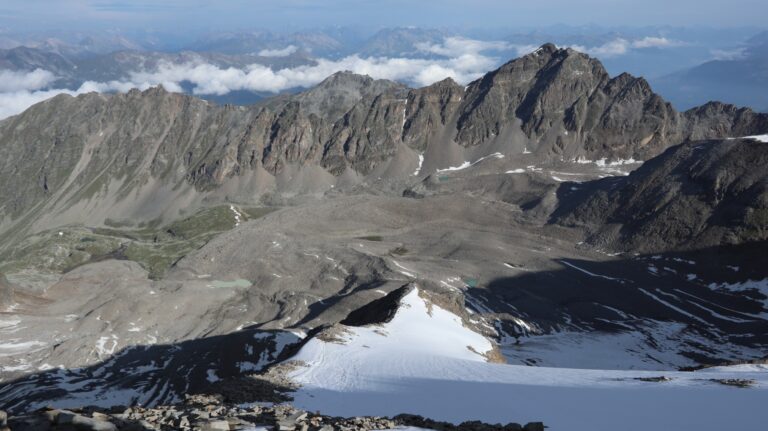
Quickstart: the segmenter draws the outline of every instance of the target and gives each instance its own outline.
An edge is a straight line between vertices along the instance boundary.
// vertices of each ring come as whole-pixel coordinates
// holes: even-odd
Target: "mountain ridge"
[[[764,241],[768,240],[768,233],[765,229],[768,218],[768,177],[762,168],[768,161],[765,143],[758,139],[735,139],[691,142],[672,147],[625,177],[607,179],[597,189],[561,206],[552,214],[552,221],[563,225],[587,227],[590,241],[595,245],[616,250],[648,252],[676,249],[698,249],[722,245]]]
[[[159,88],[111,95],[56,96],[0,123],[0,179],[13,186],[1,194],[0,232],[5,231],[24,213],[25,218],[48,218],[41,225],[50,226],[67,222],[68,218],[48,215],[90,209],[89,223],[99,225],[121,211],[102,210],[108,201],[118,208],[121,197],[133,196],[135,205],[124,218],[139,217],[138,222],[165,216],[161,201],[173,212],[182,205],[204,206],[204,200],[258,203],[267,197],[323,194],[334,188],[386,181],[401,188],[426,173],[497,153],[513,156],[530,153],[538,162],[627,159],[644,160],[685,140],[751,135],[768,131],[768,115],[715,102],[680,114],[653,92],[645,80],[625,74],[610,78],[600,62],[586,55],[547,44],[531,54],[513,60],[464,87],[448,79],[420,89],[409,89],[397,83],[342,73],[305,92],[269,100],[247,107],[214,104]],[[28,212],[43,204],[46,214]]]

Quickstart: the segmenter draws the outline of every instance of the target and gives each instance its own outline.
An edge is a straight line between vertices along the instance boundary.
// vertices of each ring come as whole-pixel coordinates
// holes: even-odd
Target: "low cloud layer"
[[[6,92],[0,93],[0,120],[21,112],[33,105],[62,93],[72,94],[74,93],[67,90],[52,90],[48,91],[24,91]]]
[[[86,82],[78,89],[49,89],[56,78],[53,73],[40,69],[30,72],[0,71],[0,119],[21,112],[33,104],[61,93],[75,95],[90,92],[125,92],[135,87],[142,90],[161,84],[169,91],[182,92],[182,84],[191,84],[192,93],[199,96],[222,95],[235,91],[246,91],[278,93],[289,89],[312,87],[337,71],[350,71],[376,78],[405,82],[415,86],[425,86],[449,77],[464,85],[499,65],[501,59],[493,54],[514,52],[518,55],[524,55],[536,49],[534,45],[516,45],[498,41],[483,41],[457,37],[447,37],[440,43],[421,43],[414,46],[422,53],[432,54],[437,58],[401,58],[348,56],[337,60],[317,59],[316,64],[280,69],[254,64],[243,68],[223,67],[201,61],[183,63],[161,62],[154,69],[129,72],[123,79],[106,82]],[[619,38],[597,47],[572,46],[572,48],[600,57],[623,55],[633,49],[662,48],[675,46],[679,43],[662,37],[647,37],[631,41]],[[280,49],[260,51],[261,56],[287,56],[296,51],[295,45]]]
[[[418,86],[425,86],[449,77],[461,83],[466,83],[477,78],[498,64],[498,58],[487,55],[485,51],[508,49],[507,45],[501,42],[489,42],[455,37],[446,39],[442,44],[418,44],[417,49],[444,57],[435,59],[348,56],[337,60],[317,59],[315,64],[275,70],[262,65],[254,64],[242,69],[236,68],[223,68],[207,63],[187,63],[183,64],[161,63],[155,70],[130,73],[128,80],[136,86],[162,84],[170,90],[178,89],[182,82],[193,83],[193,93],[197,95],[221,95],[240,90],[275,93],[293,88],[313,86],[337,71],[350,71],[380,79],[386,79],[406,82]]]
[[[290,45],[286,47],[281,49],[264,49],[258,52],[258,56],[269,57],[286,57],[298,51],[297,47],[293,45]]]
[[[464,83],[477,78],[496,65],[497,60],[483,55],[466,53],[456,57],[443,60],[350,56],[337,60],[318,59],[316,64],[275,70],[265,66],[255,64],[242,69],[232,67],[223,68],[207,63],[192,63],[176,64],[165,62],[160,64],[156,70],[130,73],[129,82],[136,87],[160,84],[173,91],[180,91],[180,83],[188,82],[193,85],[193,93],[197,95],[223,95],[233,91],[243,90],[275,93],[296,87],[308,87],[316,84],[336,72],[345,70],[379,79],[385,79],[409,82],[415,85],[424,86],[449,77]],[[109,83],[113,89],[121,83]]]
[[[747,49],[743,47],[730,50],[714,49],[710,51],[711,54],[714,60],[727,61],[743,60],[748,57]]]
[[[422,43],[416,43],[415,48],[420,51],[439,55],[447,57],[458,57],[464,55],[474,55],[481,52],[488,51],[499,51],[509,49],[511,45],[501,41],[486,41],[476,40],[460,37],[446,37],[442,43],[438,44],[434,44],[426,42]]]
[[[627,54],[633,49],[665,48],[669,48],[681,46],[682,42],[677,41],[662,37],[654,37],[650,36],[635,40],[630,40],[623,38],[617,38],[599,46],[587,47],[580,45],[573,45],[571,48],[594,56],[608,58]]]
[[[100,92],[117,91],[124,92],[134,88],[147,89],[153,85],[148,85],[136,86],[130,83],[119,82],[115,81],[110,83],[99,83],[90,81],[85,83],[75,90],[63,89],[33,90],[5,91],[0,91],[0,120],[20,113],[33,105],[61,94],[66,94],[74,96],[91,92]],[[0,78],[6,71],[0,71]],[[178,91],[182,91],[179,87]]]
[[[7,85],[0,84],[0,118],[4,118],[21,112],[33,104],[61,93],[75,95],[93,91],[102,92],[125,92],[133,88],[143,89],[162,84],[168,91],[183,92],[182,83],[192,84],[192,93],[196,95],[221,95],[240,90],[277,93],[288,89],[314,86],[337,71],[350,71],[380,79],[386,79],[406,82],[416,86],[425,86],[449,77],[463,84],[478,78],[498,65],[500,59],[487,55],[485,51],[511,49],[503,42],[490,42],[459,38],[447,38],[443,43],[421,45],[418,49],[444,57],[435,59],[373,57],[350,56],[337,60],[317,59],[315,64],[274,70],[263,65],[255,64],[243,68],[223,67],[203,62],[174,63],[162,61],[155,69],[130,72],[124,79],[106,82],[86,82],[77,90],[57,89],[45,89],[56,77],[49,72],[40,70],[29,73],[0,71],[0,80],[4,77]],[[279,50],[264,50],[258,54],[265,56],[285,56],[295,52],[295,47],[290,46]]]
[[[55,75],[47,70],[37,69],[31,72],[4,70],[0,70],[0,93],[38,90],[46,87],[56,80]]]

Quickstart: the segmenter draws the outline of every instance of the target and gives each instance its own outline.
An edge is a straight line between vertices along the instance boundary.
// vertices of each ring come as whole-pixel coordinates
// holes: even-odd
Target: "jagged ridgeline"
[[[190,96],[166,92],[161,88],[110,95],[93,93],[74,97],[60,94],[0,123],[0,234],[74,223],[101,226],[108,221],[133,225],[177,218],[182,209],[205,207],[229,200],[254,204],[278,197],[314,194],[379,181],[397,183],[494,152],[511,155],[532,152],[540,161],[587,159],[647,159],[685,140],[751,135],[768,129],[768,116],[716,102],[681,113],[653,92],[645,80],[624,74],[611,78],[599,61],[581,53],[547,44],[529,55],[511,61],[464,87],[448,79],[424,88],[410,89],[397,83],[342,72],[333,75],[314,88],[300,94],[280,96],[252,106],[218,106]]]

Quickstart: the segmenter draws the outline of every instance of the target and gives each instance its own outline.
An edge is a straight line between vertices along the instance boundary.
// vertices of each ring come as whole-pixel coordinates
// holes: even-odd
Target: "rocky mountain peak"
[[[286,102],[297,102],[301,107],[301,111],[306,114],[313,114],[327,121],[335,121],[345,114],[357,103],[364,99],[373,97],[386,92],[407,92],[407,86],[393,81],[381,79],[374,79],[367,75],[362,75],[347,71],[341,71],[335,73],[308,90],[294,95],[280,96],[267,101],[263,104],[279,111]]]
[[[519,75],[521,71],[529,71],[534,72],[551,70],[566,64],[573,69],[577,69],[581,68],[582,73],[594,68],[594,72],[602,76],[607,73],[600,62],[596,59],[570,48],[559,48],[551,43],[547,43],[535,50],[521,57],[513,59],[504,64],[495,71],[488,75],[499,75],[503,76],[507,74]]]
[[[315,88],[326,88],[336,86],[348,86],[366,84],[372,83],[373,79],[368,75],[360,75],[348,70],[340,71],[334,73],[319,83]]]
[[[546,43],[542,45],[536,50],[536,53],[541,54],[553,54],[559,51],[567,51],[564,49],[559,49],[555,44],[551,43]]]
[[[451,77],[448,77],[440,81],[434,83],[424,88],[427,89],[441,89],[454,88],[463,89],[463,87],[459,84]]]

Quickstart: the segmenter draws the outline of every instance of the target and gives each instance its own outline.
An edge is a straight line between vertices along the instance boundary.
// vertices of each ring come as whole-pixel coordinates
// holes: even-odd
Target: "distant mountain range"
[[[724,30],[653,28],[614,30],[595,28],[552,28],[529,32],[489,31],[484,32],[452,29],[430,29],[404,27],[364,31],[345,28],[334,28],[288,33],[266,31],[210,33],[192,41],[169,37],[166,44],[161,34],[122,35],[111,33],[102,34],[17,36],[5,34],[0,42],[0,70],[30,71],[38,68],[49,71],[58,78],[47,87],[73,90],[86,81],[106,82],[123,80],[132,72],[152,72],[162,60],[176,65],[192,62],[204,63],[223,68],[233,67],[243,70],[253,63],[277,69],[313,64],[322,59],[336,60],[351,55],[382,58],[441,59],[466,53],[461,49],[489,49],[485,55],[500,66],[502,59],[526,53],[546,41],[554,41],[561,46],[575,47],[601,59],[609,73],[613,75],[626,71],[646,78],[657,92],[682,110],[716,100],[764,111],[768,106],[760,90],[765,87],[767,50],[764,34],[748,38],[746,30]],[[238,90],[226,95],[204,95],[206,99],[224,103],[251,104],[270,94]],[[446,45],[447,38],[457,38],[458,44]],[[714,55],[722,58],[708,62]],[[294,88],[280,91],[296,92]]]
[[[768,112],[768,73],[768,32],[764,32],[752,38],[745,44],[729,51],[720,53],[724,58],[707,62],[695,67],[680,71],[654,80],[655,87],[677,105],[685,108],[701,104],[711,100],[728,100],[732,103],[752,107],[763,112]]]

